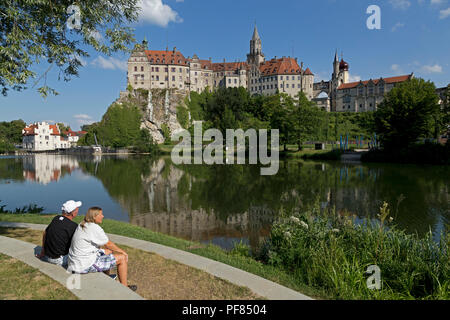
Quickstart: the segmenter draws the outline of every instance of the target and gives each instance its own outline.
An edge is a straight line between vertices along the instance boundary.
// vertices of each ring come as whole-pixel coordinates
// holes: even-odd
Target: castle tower
[[[339,72],[339,62],[337,50],[336,49],[335,57],[333,63],[333,69],[332,80],[336,80],[338,78]]]
[[[249,65],[255,65],[259,67],[260,64],[265,61],[265,57],[263,53],[262,52],[262,42],[259,36],[258,31],[256,26],[255,24],[254,32],[251,40],[250,41],[250,52],[247,56],[247,61]]]
[[[341,61],[339,61],[337,50],[336,49],[335,57],[333,63],[333,72],[331,80],[331,111],[336,111],[336,106],[337,90],[339,86],[345,83],[349,83],[349,64],[343,60],[343,58],[341,55]]]

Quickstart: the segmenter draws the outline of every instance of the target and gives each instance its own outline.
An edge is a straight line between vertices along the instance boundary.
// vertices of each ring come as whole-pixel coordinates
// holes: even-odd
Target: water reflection
[[[60,155],[51,156],[44,154],[35,154],[37,155],[23,157],[23,175],[25,179],[45,185],[51,182],[55,182],[65,175],[71,173],[79,167],[78,160],[72,156]]]
[[[274,176],[261,176],[259,166],[239,165],[228,166],[188,165],[175,166],[168,158],[129,157],[125,156],[83,157],[47,155],[37,155],[21,158],[0,159],[0,183],[9,180],[20,184],[25,178],[41,183],[44,189],[48,183],[62,183],[58,180],[66,174],[66,179],[74,179],[71,175],[75,169],[87,177],[95,177],[103,186],[110,198],[102,201],[117,202],[128,215],[129,222],[152,230],[187,239],[205,242],[211,241],[226,248],[232,247],[234,241],[242,240],[256,249],[269,232],[273,221],[281,210],[305,210],[318,203],[323,208],[336,208],[337,213],[343,215],[356,215],[359,219],[376,216],[383,201],[387,201],[399,227],[409,232],[425,233],[431,228],[436,234],[442,231],[448,232],[449,212],[449,186],[450,168],[441,166],[375,165],[305,162],[292,160],[280,162],[279,173]],[[100,199],[92,189],[86,191],[85,197]],[[8,204],[8,189],[2,188],[7,191],[1,198]],[[95,203],[106,208],[107,203]]]

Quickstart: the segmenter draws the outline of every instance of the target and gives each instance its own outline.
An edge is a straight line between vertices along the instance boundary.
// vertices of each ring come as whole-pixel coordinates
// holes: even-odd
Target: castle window
[[[168,72],[168,68],[167,67],[163,69],[165,70],[163,71]]]
[[[283,80],[283,76],[280,76],[280,80]]]
[[[289,88],[289,84],[286,84],[286,88]]]
[[[171,72],[176,72],[176,68],[171,68]]]
[[[142,65],[141,67],[141,71],[143,72],[144,71],[144,67]]]
[[[156,72],[159,72],[159,67],[156,67]]]
[[[172,76],[172,81],[175,81],[175,76]]]
[[[134,69],[134,71],[137,71],[137,66],[135,66]]]

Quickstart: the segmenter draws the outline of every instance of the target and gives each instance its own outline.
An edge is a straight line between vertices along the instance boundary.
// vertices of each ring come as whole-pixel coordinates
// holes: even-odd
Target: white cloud
[[[398,64],[394,64],[391,66],[391,70],[394,71],[399,71],[400,68]]]
[[[127,61],[123,61],[112,57],[107,58],[101,57],[103,56],[99,56],[91,62],[92,65],[97,66],[103,69],[107,69],[114,70],[119,69],[117,70],[127,71],[128,67],[127,66]]]
[[[349,74],[349,82],[358,82],[362,79],[361,78],[359,75],[355,75]]]
[[[393,32],[395,32],[397,29],[405,26],[405,24],[399,22],[390,30]]]
[[[444,10],[440,10],[440,19],[444,19],[450,16],[450,7]]]
[[[405,10],[409,8],[411,4],[411,2],[407,0],[389,0],[390,4],[395,8],[397,9],[401,9]]]
[[[83,125],[88,124],[92,124],[94,122],[91,116],[90,116],[86,114],[78,114],[73,116],[73,118],[75,118],[77,122],[80,126]]]
[[[143,21],[158,25],[162,27],[166,27],[171,22],[183,22],[183,19],[179,16],[177,12],[173,10],[169,5],[163,4],[162,0],[139,0],[138,5],[136,5],[142,9],[140,15],[140,20]]]
[[[441,4],[445,2],[445,0],[431,0],[431,4],[433,5],[437,5]]]
[[[86,114],[79,114],[72,116],[77,119],[91,119],[91,116],[90,116]]]
[[[425,73],[442,73],[442,66],[436,64],[432,66],[426,65],[424,65],[421,69],[422,72]]]

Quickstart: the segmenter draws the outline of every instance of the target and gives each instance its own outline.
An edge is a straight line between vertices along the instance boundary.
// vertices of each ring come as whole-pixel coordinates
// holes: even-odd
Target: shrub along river
[[[18,157],[0,157],[0,208],[3,204],[6,210],[12,210],[32,203],[44,208],[44,213],[59,213],[63,202],[70,199],[83,201],[80,213],[84,215],[90,206],[102,206],[106,218],[123,221],[177,237],[207,243],[211,242],[227,249],[232,248],[235,242],[242,241],[255,249],[269,233],[273,222],[282,208],[288,212],[293,209],[305,210],[317,203],[323,208],[334,207],[339,215],[355,216],[358,222],[368,217],[375,218],[383,201],[387,202],[398,228],[421,235],[431,229],[435,240],[439,239],[440,232],[449,232],[450,214],[450,167],[386,164],[349,164],[338,162],[306,162],[298,160],[281,161],[278,173],[273,176],[261,176],[258,165],[174,165],[169,157],[153,158],[142,156],[82,156],[38,154]]]

